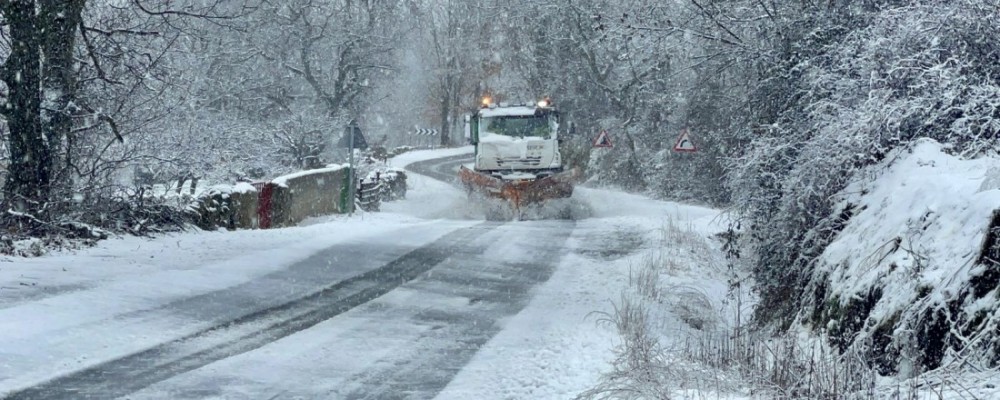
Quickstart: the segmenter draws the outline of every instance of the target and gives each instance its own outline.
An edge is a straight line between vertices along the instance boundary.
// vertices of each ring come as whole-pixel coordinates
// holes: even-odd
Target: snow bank
[[[816,302],[799,317],[808,318],[814,328],[829,334],[832,342],[844,350],[852,348],[868,353],[883,374],[901,370],[906,373],[918,362],[929,368],[936,368],[948,359],[946,352],[966,349],[998,339],[993,321],[997,313],[996,267],[986,267],[977,263],[994,210],[1000,205],[1000,191],[989,171],[999,171],[1000,159],[991,157],[973,160],[964,160],[946,154],[938,142],[924,140],[896,153],[883,165],[873,168],[842,191],[837,210],[846,221],[841,232],[818,259],[810,288]],[[995,350],[987,350],[986,358],[992,365],[999,358]],[[958,331],[967,336],[949,346]],[[984,333],[988,326],[993,326],[993,333]]]

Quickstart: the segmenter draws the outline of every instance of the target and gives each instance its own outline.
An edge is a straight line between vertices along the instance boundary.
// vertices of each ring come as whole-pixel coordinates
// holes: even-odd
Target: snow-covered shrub
[[[1000,63],[1000,23],[990,7],[970,0],[944,4],[916,4],[890,8],[862,16],[853,13],[812,16],[812,30],[806,30],[772,72],[779,77],[764,81],[762,87],[772,92],[760,95],[783,96],[787,101],[773,107],[773,123],[764,126],[745,154],[730,163],[730,185],[752,255],[762,300],[757,316],[760,320],[786,326],[795,318],[802,302],[788,299],[803,299],[805,285],[812,279],[815,261],[855,211],[850,204],[836,205],[834,197],[868,166],[880,162],[894,150],[920,138],[935,138],[956,154],[971,156],[994,151],[1000,116]]]
[[[646,254],[630,272],[628,285],[609,313],[597,313],[599,321],[615,328],[620,340],[614,351],[615,356],[610,369],[594,387],[578,397],[584,399],[669,399],[687,391],[705,390],[718,393],[735,391],[739,386],[729,368],[709,369],[704,361],[693,356],[686,350],[693,350],[702,337],[726,338],[729,332],[724,329],[730,322],[720,313],[720,307],[708,292],[716,290],[723,277],[722,255],[717,246],[694,229],[669,222],[659,231],[660,237],[656,241],[657,249]]]
[[[49,246],[42,239],[36,238],[31,238],[15,240],[5,236],[0,238],[0,254],[21,257],[40,257],[46,253]]]
[[[651,331],[651,324],[649,312],[643,301],[624,294],[615,305],[614,312],[601,317],[600,322],[614,326],[618,331],[621,342],[615,349],[616,358],[612,362],[612,371],[604,374],[600,383],[596,387],[581,394],[578,399],[621,399],[626,400],[637,399],[669,399],[672,385],[678,370],[672,367],[655,333]]]
[[[407,178],[405,170],[389,167],[382,166],[368,172],[365,178],[368,181],[376,181],[381,182],[380,189],[378,194],[380,201],[392,201],[406,198],[407,186]]]

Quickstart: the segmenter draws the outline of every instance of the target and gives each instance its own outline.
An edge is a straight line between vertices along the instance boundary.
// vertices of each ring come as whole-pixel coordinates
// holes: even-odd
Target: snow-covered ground
[[[629,278],[652,257],[673,257],[678,260],[675,270],[666,271],[662,279],[668,283],[705,293],[717,309],[707,311],[722,314],[728,292],[721,264],[705,270],[703,259],[718,259],[718,248],[704,245],[710,236],[722,231],[725,226],[718,210],[654,200],[641,196],[614,191],[580,187],[574,196],[590,208],[590,218],[579,220],[567,246],[567,251],[551,279],[536,290],[529,306],[505,323],[504,329],[488,343],[439,395],[438,399],[563,399],[572,398],[595,385],[602,373],[607,372],[613,355],[612,348],[620,343],[618,332],[611,326],[599,323],[601,313],[610,313],[623,294],[629,292]],[[396,157],[397,167],[419,160],[426,156],[417,152]],[[673,233],[695,236],[682,243],[671,243]],[[455,215],[469,215],[468,208],[456,204]],[[682,334],[685,330],[673,329],[664,332]],[[457,200],[449,197],[450,201],[461,203],[462,197]],[[422,178],[415,185],[427,184]]]
[[[592,207],[592,217],[578,222],[568,244],[568,250],[551,279],[539,287],[528,307],[507,322],[503,330],[483,348],[440,395],[439,399],[568,399],[595,385],[613,357],[612,348],[621,342],[613,326],[599,323],[601,313],[609,313],[629,285],[630,276],[662,243],[664,228],[676,223],[705,233],[716,231],[718,211],[709,209],[651,200],[644,197],[597,189],[578,188],[578,196]]]
[[[340,280],[371,269],[400,255],[404,246],[420,246],[460,227],[471,225],[470,221],[428,221],[397,215],[369,214],[351,219],[339,217],[309,226],[271,231],[203,232],[172,235],[151,239],[125,238],[105,241],[96,248],[32,259],[7,258],[0,266],[0,385],[0,392],[33,384],[57,374],[90,366],[204,329],[216,321],[193,318],[180,320],[173,317],[177,310],[170,305],[185,299],[246,283],[288,267],[334,245],[364,244],[376,250],[387,249],[371,257],[370,263],[339,271]],[[270,297],[276,302],[296,296],[294,292],[278,293]]]
[[[599,313],[611,313],[638,267],[670,245],[685,260],[716,250],[689,240],[671,244],[667,231],[676,230],[704,239],[721,230],[717,210],[663,202],[607,190],[580,188],[575,196],[590,208],[592,217],[571,223],[562,242],[548,237],[568,225],[551,221],[512,222],[492,229],[470,245],[483,247],[482,255],[454,255],[421,279],[400,287],[367,304],[256,349],[205,365],[148,387],[130,398],[259,398],[266,394],[285,398],[347,395],[344,390],[363,390],[363,383],[380,378],[364,375],[414,367],[407,356],[421,353],[414,346],[434,347],[432,332],[443,327],[426,323],[430,309],[455,313],[459,306],[475,305],[477,298],[434,292],[434,275],[464,268],[465,257],[478,260],[487,275],[491,259],[512,268],[545,256],[555,262],[549,278],[528,290],[518,311],[492,322],[492,327],[459,369],[451,373],[438,399],[566,399],[592,387],[607,370],[620,337],[612,325],[599,323]],[[407,200],[383,204],[383,212],[315,219],[295,228],[259,231],[181,233],[153,238],[114,238],[93,248],[30,259],[7,258],[0,262],[0,394],[146,349],[208,327],[228,314],[201,309],[199,295],[249,289],[267,292],[267,301],[247,306],[261,308],[293,299],[321,283],[293,281],[272,288],[255,282],[313,260],[335,249],[363,248],[369,261],[324,273],[324,279],[343,279],[380,266],[410,250],[482,222],[464,203],[465,195],[451,185],[410,173]],[[719,305],[725,293],[724,278],[717,269],[703,270],[697,265],[681,265],[673,276],[686,287],[698,287]],[[469,148],[411,152],[395,157],[392,166],[471,152]]]

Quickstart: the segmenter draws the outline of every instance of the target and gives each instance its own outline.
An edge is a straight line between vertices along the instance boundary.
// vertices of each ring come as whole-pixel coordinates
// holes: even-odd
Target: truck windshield
[[[483,125],[486,132],[513,137],[541,137],[547,139],[551,138],[552,128],[548,118],[544,116],[499,116],[493,117],[483,118]]]

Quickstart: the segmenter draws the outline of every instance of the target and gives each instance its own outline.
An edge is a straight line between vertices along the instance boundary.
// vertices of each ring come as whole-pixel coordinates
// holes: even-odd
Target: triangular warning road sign
[[[674,151],[681,152],[696,152],[697,148],[693,141],[691,141],[688,130],[687,129],[683,129],[674,147]]]
[[[602,130],[594,141],[593,145],[595,148],[600,147],[610,148],[614,146],[613,145],[607,130]]]

